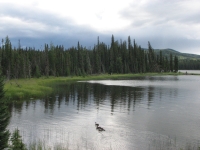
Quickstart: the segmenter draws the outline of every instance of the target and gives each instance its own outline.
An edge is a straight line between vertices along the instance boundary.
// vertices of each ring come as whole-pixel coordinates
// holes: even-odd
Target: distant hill
[[[172,49],[154,49],[155,53],[159,54],[160,52],[161,51],[162,51],[162,55],[165,56],[169,57],[170,56],[170,52],[174,57],[175,55],[178,56],[179,60],[185,59],[196,60],[200,60],[200,55],[186,53],[182,53]],[[144,48],[144,50],[148,50],[146,49]]]

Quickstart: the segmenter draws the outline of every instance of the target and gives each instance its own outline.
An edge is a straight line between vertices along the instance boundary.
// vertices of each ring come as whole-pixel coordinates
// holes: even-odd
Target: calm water
[[[188,73],[200,74],[200,70],[179,70],[180,72],[185,73],[187,72]]]
[[[199,145],[200,135],[200,76],[192,76],[186,75],[184,76],[173,76],[151,77],[140,78],[129,80],[104,80],[98,81],[78,82],[65,85],[61,85],[56,88],[55,93],[44,99],[34,100],[21,103],[13,103],[10,108],[12,116],[9,127],[10,130],[19,129],[23,138],[23,140],[27,145],[31,142],[40,140],[50,147],[60,144],[64,145],[70,149],[125,149],[129,150],[136,149],[154,149],[169,148],[176,149],[185,148],[187,144],[194,146]],[[107,131],[100,132],[95,129],[95,122],[97,122]]]

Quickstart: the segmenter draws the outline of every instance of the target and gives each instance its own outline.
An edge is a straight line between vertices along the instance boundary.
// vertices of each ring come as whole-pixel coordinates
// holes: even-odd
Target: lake
[[[200,74],[200,70],[179,70],[179,72],[186,73],[186,72],[192,74]]]
[[[200,90],[200,76],[184,75],[180,76],[166,76],[144,77],[125,80],[104,80],[80,82],[71,83],[64,85],[60,85],[56,87],[54,93],[43,99],[25,101],[20,103],[13,103],[10,105],[11,117],[9,128],[12,132],[15,128],[19,128],[23,141],[27,144],[39,140],[51,148],[59,144],[63,145],[69,149],[123,149],[127,150],[138,149],[142,150],[151,149],[176,149],[192,147],[197,148],[200,144]],[[106,131],[98,132],[95,127],[95,122],[99,123]]]

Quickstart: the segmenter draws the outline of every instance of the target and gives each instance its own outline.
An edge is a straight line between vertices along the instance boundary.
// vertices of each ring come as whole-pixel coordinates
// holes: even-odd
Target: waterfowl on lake
[[[95,126],[97,126],[98,128],[99,124],[95,122]]]
[[[99,131],[105,131],[105,129],[103,129],[103,128],[99,126],[99,124],[95,122],[96,129]]]
[[[98,127],[96,129],[100,131],[104,131],[106,130],[101,127],[96,126]]]

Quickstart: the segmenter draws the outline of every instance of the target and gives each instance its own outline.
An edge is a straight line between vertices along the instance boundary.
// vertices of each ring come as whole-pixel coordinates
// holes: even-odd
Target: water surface
[[[187,73],[200,74],[200,70],[179,70],[179,72],[186,73],[187,71]]]
[[[12,116],[9,127],[10,130],[19,129],[25,143],[28,144],[34,141],[40,140],[50,147],[60,144],[64,145],[70,149],[150,149],[171,148],[176,149],[185,148],[187,144],[194,146],[199,145],[200,133],[200,91],[200,76],[195,76],[186,75],[184,76],[162,76],[137,78],[129,80],[107,80],[95,81],[77,82],[58,86],[55,90],[53,94],[43,99],[27,101],[20,103],[13,103],[10,108]],[[100,132],[95,129],[95,122],[97,122],[107,131]]]

